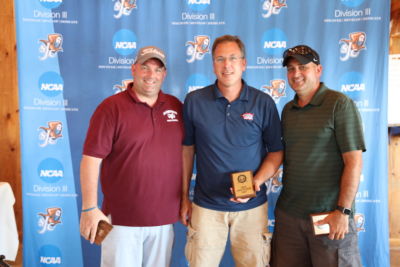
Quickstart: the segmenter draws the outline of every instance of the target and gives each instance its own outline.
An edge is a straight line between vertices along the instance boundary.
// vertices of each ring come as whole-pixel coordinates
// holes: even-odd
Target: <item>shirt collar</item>
[[[130,83],[129,83],[126,90],[133,101],[137,103],[143,103],[137,96],[133,89],[133,82],[132,82]],[[164,103],[166,100],[166,96],[161,89],[158,95],[157,100],[153,107],[155,107],[162,103]]]
[[[325,95],[327,91],[327,89],[324,83],[322,81],[317,91],[312,98],[309,104],[306,105],[310,105],[315,106],[319,106],[321,105]],[[301,108],[300,107],[298,104],[298,98],[297,93],[294,97],[293,102],[293,107],[297,108]]]
[[[249,91],[247,83],[242,79],[242,87],[240,95],[238,99],[242,101],[248,101],[249,95]],[[224,97],[221,93],[219,89],[217,84],[218,80],[216,80],[213,86],[213,91],[214,97],[215,99],[224,98]]]

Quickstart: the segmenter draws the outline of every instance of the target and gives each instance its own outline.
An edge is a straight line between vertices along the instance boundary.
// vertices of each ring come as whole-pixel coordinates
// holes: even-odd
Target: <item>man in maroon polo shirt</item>
[[[173,239],[173,231],[172,224],[178,221],[179,215],[181,180],[181,146],[183,137],[182,114],[182,104],[178,99],[161,91],[161,87],[166,75],[166,57],[164,52],[155,46],[141,48],[132,67],[133,83],[129,85],[127,90],[107,98],[98,106],[91,119],[83,150],[81,165],[82,208],[80,230],[83,237],[93,243],[99,220],[104,220],[112,223],[114,227],[102,244],[101,266],[169,266]],[[104,198],[101,210],[97,208],[97,189],[100,176]]]

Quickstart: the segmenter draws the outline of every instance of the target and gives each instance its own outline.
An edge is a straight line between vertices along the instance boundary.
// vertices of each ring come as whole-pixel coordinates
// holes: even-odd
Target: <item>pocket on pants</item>
[[[187,227],[188,231],[186,237],[187,235],[187,237],[185,249],[185,255],[189,263],[190,262],[191,262],[194,251],[194,240],[196,233],[196,232],[190,225]]]
[[[263,240],[263,266],[269,266],[269,264],[271,256],[271,247],[272,233],[267,232],[262,234],[264,235],[262,236]]]

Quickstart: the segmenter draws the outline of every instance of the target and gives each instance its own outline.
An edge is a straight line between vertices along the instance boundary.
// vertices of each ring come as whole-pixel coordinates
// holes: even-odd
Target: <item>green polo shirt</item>
[[[344,94],[327,88],[322,82],[320,87],[309,104],[303,107],[299,107],[297,95],[293,100],[286,104],[282,112],[283,135],[285,146],[285,155],[283,177],[283,188],[277,204],[279,208],[296,217],[309,218],[309,214],[334,210],[337,204],[340,186],[340,181],[344,165],[341,154],[345,152],[356,150],[366,150],[364,141],[361,118],[357,108],[352,100]]]

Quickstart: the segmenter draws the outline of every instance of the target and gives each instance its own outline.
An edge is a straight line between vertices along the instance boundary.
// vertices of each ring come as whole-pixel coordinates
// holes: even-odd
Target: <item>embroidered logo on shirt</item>
[[[167,117],[167,122],[178,122],[177,115],[178,113],[176,111],[172,110],[165,110],[163,113],[163,115]]]
[[[244,120],[246,120],[253,121],[254,115],[254,113],[244,113],[241,115]]]

